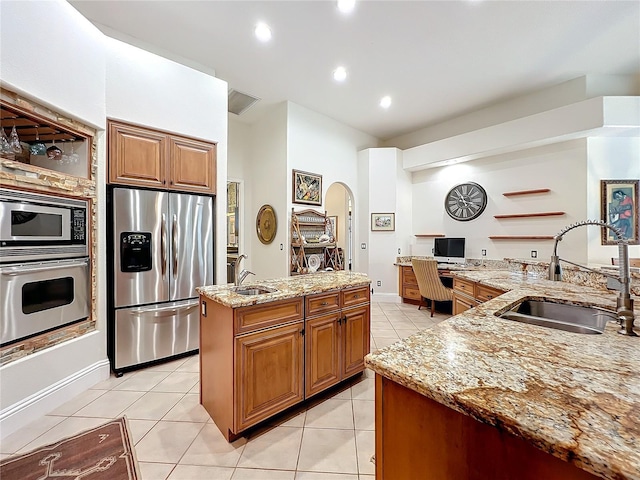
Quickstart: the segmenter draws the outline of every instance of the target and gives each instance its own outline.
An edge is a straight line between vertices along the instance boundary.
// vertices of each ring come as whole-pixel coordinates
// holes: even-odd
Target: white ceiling
[[[212,72],[229,83],[229,87],[262,99],[237,119],[252,123],[272,105],[288,100],[384,140],[431,125],[490,104],[588,74],[640,74],[640,1],[489,1],[359,1],[350,16],[341,15],[333,1],[171,1],[70,0],[76,9],[111,35],[202,70]],[[258,20],[270,24],[274,37],[269,44],[260,44],[252,34]],[[345,84],[334,83],[331,74],[337,65],[344,65],[350,74]],[[393,97],[392,107],[385,111],[377,105],[383,94]]]

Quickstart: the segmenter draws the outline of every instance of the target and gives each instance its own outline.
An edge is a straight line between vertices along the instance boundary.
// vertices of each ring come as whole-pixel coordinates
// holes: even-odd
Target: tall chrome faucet
[[[238,257],[235,263],[235,269],[234,282],[235,286],[240,286],[243,281],[250,274],[255,275],[254,273],[247,270],[240,271],[241,260],[248,258],[246,255],[242,254],[238,256]]]
[[[607,287],[618,290],[617,307],[616,311],[621,327],[618,333],[630,336],[637,336],[633,329],[634,327],[634,321],[633,300],[630,295],[630,286],[631,282],[628,249],[628,243],[620,230],[612,224],[597,220],[584,220],[566,227],[554,237],[555,241],[549,269],[549,279],[555,281],[562,281],[562,270],[560,261],[594,272],[607,276]],[[567,232],[575,228],[590,225],[594,225],[609,229],[615,234],[618,247],[618,255],[619,275],[618,277],[583,266],[560,258],[557,254],[557,248],[559,242]]]

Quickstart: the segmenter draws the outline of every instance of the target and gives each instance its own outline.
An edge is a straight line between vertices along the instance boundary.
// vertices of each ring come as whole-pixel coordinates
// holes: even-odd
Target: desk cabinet
[[[504,291],[475,282],[457,277],[454,277],[453,284],[453,314],[456,315],[498,296],[504,293]]]
[[[416,277],[412,267],[410,266],[400,266],[399,290],[403,303],[408,303],[419,304],[421,300],[421,297]]]

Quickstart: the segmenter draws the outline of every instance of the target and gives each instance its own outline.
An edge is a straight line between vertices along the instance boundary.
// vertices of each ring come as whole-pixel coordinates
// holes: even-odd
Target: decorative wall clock
[[[277,230],[277,222],[275,212],[272,206],[268,205],[263,205],[258,212],[256,220],[256,230],[259,240],[264,244],[269,244],[274,240]]]
[[[472,182],[467,182],[455,186],[448,192],[445,198],[445,209],[449,216],[458,221],[468,221],[477,217],[483,212],[486,207],[487,201],[487,196],[485,190],[479,184]]]

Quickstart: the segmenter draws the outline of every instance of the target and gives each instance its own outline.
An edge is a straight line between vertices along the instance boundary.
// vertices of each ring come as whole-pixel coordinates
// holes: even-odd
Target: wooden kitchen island
[[[455,273],[454,278],[507,292],[447,320],[367,356],[365,364],[376,372],[376,480],[533,480],[640,479],[640,338],[619,335],[617,321],[608,322],[603,334],[586,335],[530,325],[496,317],[524,299],[545,300],[615,309],[616,292],[498,271]],[[640,301],[636,298],[636,318],[640,317]]]
[[[261,281],[258,285],[275,291],[256,295],[241,295],[230,285],[198,287],[201,305],[200,320],[200,398],[202,404],[228,441],[233,441],[249,428],[363,371],[364,359],[370,349],[370,279],[364,274],[345,272],[320,272],[312,274]]]

